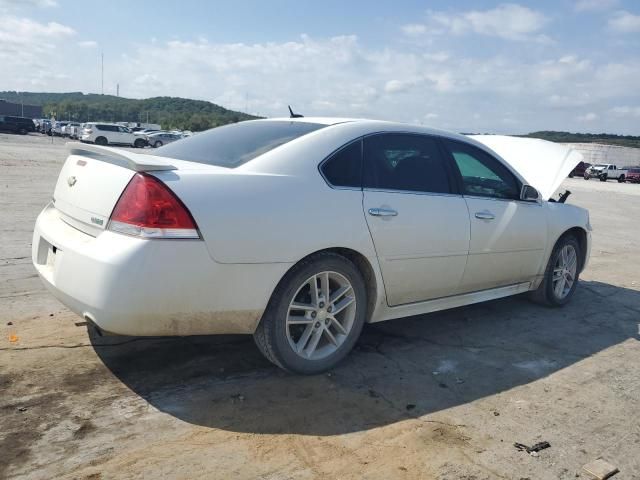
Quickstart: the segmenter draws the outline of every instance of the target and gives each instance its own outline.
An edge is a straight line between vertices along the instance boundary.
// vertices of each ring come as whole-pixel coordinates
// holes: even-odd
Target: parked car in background
[[[39,131],[41,133],[50,135],[50,130],[51,132],[52,125],[51,121],[47,119],[43,119],[40,124]]]
[[[625,182],[634,183],[640,183],[640,167],[632,167],[627,170],[626,178],[625,176]]]
[[[70,122],[64,121],[56,121],[53,125],[51,131],[51,135],[56,136],[62,136],[63,134],[63,128]]]
[[[72,134],[76,131],[75,129],[79,128],[81,124],[77,122],[70,122],[62,128],[62,136],[72,138]]]
[[[584,177],[584,176],[586,169],[590,167],[591,165],[590,163],[584,162],[581,161],[569,174],[568,176],[569,178],[573,178],[575,176]]]
[[[157,148],[183,138],[180,134],[165,132],[156,132],[145,135],[149,145],[155,148]]]
[[[30,132],[35,132],[35,125],[32,119],[24,117],[14,116],[0,116],[0,131],[15,133],[24,135]]]
[[[584,179],[588,180],[593,177],[595,177],[604,182],[610,179],[614,179],[621,183],[625,181],[627,170],[620,168],[613,164],[595,164],[585,170]]]
[[[315,118],[288,118],[247,121],[220,127],[162,147],[150,155],[93,145],[73,144],[58,179],[52,201],[38,216],[32,242],[32,261],[46,287],[68,307],[104,332],[131,335],[253,334],[258,347],[269,360],[288,371],[312,375],[332,368],[351,351],[365,323],[422,314],[527,292],[537,301],[558,308],[571,300],[589,256],[591,231],[587,210],[549,198],[583,156],[565,146],[541,140],[493,135],[469,137],[423,127],[382,121]]]
[[[100,145],[126,145],[133,146],[140,149],[146,145],[146,140],[134,134],[126,127],[116,124],[91,122],[85,124],[80,137],[82,142],[93,143]]]
[[[79,140],[83,126],[79,123],[75,122],[66,126],[65,130],[66,136],[70,138],[71,139]]]

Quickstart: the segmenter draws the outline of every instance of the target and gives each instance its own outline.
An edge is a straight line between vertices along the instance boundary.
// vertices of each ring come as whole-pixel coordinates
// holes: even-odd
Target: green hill
[[[128,122],[144,122],[161,124],[164,129],[182,129],[198,131],[229,123],[258,118],[244,113],[226,109],[211,102],[174,97],[156,97],[145,99],[131,99],[109,95],[87,94],[80,92],[61,93],[15,92],[0,92],[0,98],[13,102],[43,106],[44,115],[48,117],[52,114],[59,120],[75,120],[81,122],[91,121]]]
[[[580,133],[576,133],[552,131],[539,131],[520,136],[524,137],[537,138],[554,142],[569,143],[596,143],[640,148],[640,136],[629,136],[600,133],[602,134]]]

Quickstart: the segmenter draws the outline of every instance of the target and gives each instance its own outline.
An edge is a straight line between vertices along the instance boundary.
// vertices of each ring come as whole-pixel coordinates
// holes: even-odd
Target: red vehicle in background
[[[581,162],[568,174],[569,178],[573,178],[574,176],[578,176],[583,177],[587,168],[588,168],[592,165],[591,164],[586,162]]]
[[[628,169],[627,174],[625,178],[625,181],[631,183],[640,183],[640,167],[632,167]]]

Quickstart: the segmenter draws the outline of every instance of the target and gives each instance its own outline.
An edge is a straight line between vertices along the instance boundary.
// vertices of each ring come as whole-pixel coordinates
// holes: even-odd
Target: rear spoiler
[[[113,148],[77,142],[67,142],[66,145],[71,155],[80,155],[121,166],[125,168],[139,172],[157,171],[176,170],[176,167],[154,157]]]

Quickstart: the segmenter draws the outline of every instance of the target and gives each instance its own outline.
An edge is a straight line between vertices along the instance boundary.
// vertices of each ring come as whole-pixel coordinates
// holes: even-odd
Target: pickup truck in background
[[[625,182],[627,171],[626,169],[619,168],[615,165],[611,164],[595,164],[586,169],[583,179],[588,180],[591,178],[597,178],[601,181],[606,181],[609,179],[616,179],[620,183]]]

